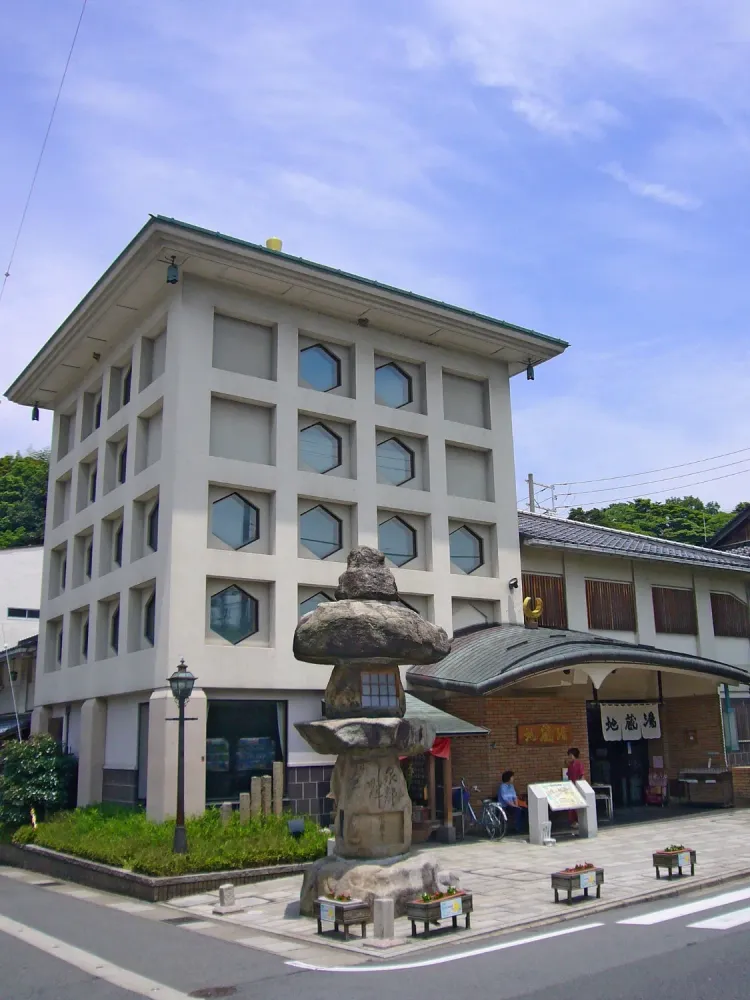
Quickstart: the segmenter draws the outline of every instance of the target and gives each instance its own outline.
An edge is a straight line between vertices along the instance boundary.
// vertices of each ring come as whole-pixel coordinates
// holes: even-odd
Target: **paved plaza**
[[[300,917],[298,903],[302,876],[294,876],[236,888],[237,902],[247,908],[243,912],[218,918],[211,914],[219,893],[204,894],[172,901],[171,906],[202,921],[220,921],[235,938],[240,927],[245,930],[244,944],[305,960],[315,948],[343,950],[370,959],[377,955],[395,957],[454,941],[472,942],[488,934],[542,924],[674,892],[686,888],[697,888],[750,873],[750,810],[713,810],[702,813],[623,826],[602,826],[596,839],[561,838],[553,847],[533,847],[523,838],[510,837],[498,843],[470,838],[456,845],[422,845],[414,850],[415,855],[440,862],[442,867],[458,875],[461,887],[474,893],[474,909],[471,929],[458,932],[441,931],[412,940],[410,922],[404,918],[396,919],[396,943],[383,952],[353,936],[347,943],[331,934],[317,936],[315,919]],[[593,899],[573,905],[555,904],[549,874],[583,861],[593,863],[606,869],[601,901]],[[675,843],[697,850],[698,861],[695,877],[656,880],[651,858],[652,852]]]

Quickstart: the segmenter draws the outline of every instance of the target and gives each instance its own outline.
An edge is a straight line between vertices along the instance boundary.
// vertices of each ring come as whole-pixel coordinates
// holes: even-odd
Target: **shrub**
[[[33,736],[25,741],[8,741],[0,749],[0,823],[15,826],[29,822],[32,807],[40,821],[45,819],[53,812],[64,807],[68,800],[72,776],[75,772],[76,762],[74,757],[64,754],[58,744],[47,734]]]
[[[254,818],[244,825],[239,822],[239,814],[235,812],[228,826],[223,828],[218,809],[210,809],[201,817],[187,820],[188,855],[172,854],[174,822],[155,823],[149,820],[143,811],[109,806],[95,806],[57,814],[34,829],[30,825],[17,830],[13,838],[15,844],[34,844],[151,876],[159,876],[249,868],[275,864],[311,861],[325,855],[328,835],[309,819],[305,820],[304,832],[298,839],[291,836],[287,827],[288,817],[271,816]]]

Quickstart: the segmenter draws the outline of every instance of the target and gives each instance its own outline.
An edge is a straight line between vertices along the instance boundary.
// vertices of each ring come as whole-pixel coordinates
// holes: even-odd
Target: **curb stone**
[[[698,880],[694,877],[679,884],[652,890],[622,899],[593,901],[568,908],[562,904],[558,904],[558,912],[498,928],[474,932],[469,937],[451,938],[436,936],[433,940],[419,939],[412,944],[411,939],[400,941],[392,949],[382,948],[390,954],[373,955],[372,948],[367,948],[352,941],[347,943],[330,940],[311,939],[308,944],[310,948],[334,949],[361,956],[363,960],[360,964],[378,961],[387,961],[390,957],[401,959],[406,954],[413,954],[449,944],[459,945],[455,950],[460,952],[460,944],[465,940],[469,950],[477,942],[561,923],[612,910],[641,905],[661,899],[668,899],[718,886],[750,877],[750,867]],[[299,942],[300,938],[290,929],[289,933],[283,933],[276,930],[252,927],[252,932],[262,936]],[[237,925],[214,920],[219,925],[236,927]],[[263,950],[259,943],[258,949]]]

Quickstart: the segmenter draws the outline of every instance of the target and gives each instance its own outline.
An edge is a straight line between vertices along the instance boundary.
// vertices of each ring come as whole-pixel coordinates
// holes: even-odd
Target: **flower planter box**
[[[443,919],[452,919],[452,928],[458,929],[458,916],[465,916],[465,929],[471,929],[470,915],[473,909],[473,898],[471,892],[458,892],[438,899],[426,902],[419,900],[408,902],[406,906],[406,917],[411,920],[412,932],[412,938],[417,936],[417,924],[422,922],[425,936],[430,934],[430,925],[439,923]]]
[[[351,925],[359,924],[361,928],[361,937],[366,938],[366,924],[371,921],[370,907],[365,901],[355,899],[347,901],[341,901],[320,897],[314,901],[314,913],[317,920],[317,934],[324,934],[323,923],[333,923],[333,930],[336,934],[339,930],[339,926],[343,926],[344,940],[349,940],[349,929]]]
[[[672,879],[675,868],[680,876],[684,875],[683,868],[690,867],[690,874],[694,876],[697,855],[695,850],[687,849],[680,851],[664,851],[654,852],[652,856],[654,866],[656,870],[657,879],[661,878],[660,869],[665,868],[668,870],[668,878]]]
[[[575,890],[582,890],[584,898],[588,898],[590,888],[596,888],[596,899],[601,897],[601,886],[604,881],[604,872],[603,868],[596,867],[571,873],[559,872],[551,874],[551,883],[555,897],[555,903],[559,902],[559,894],[561,890],[566,893],[567,903],[572,904],[572,895]]]

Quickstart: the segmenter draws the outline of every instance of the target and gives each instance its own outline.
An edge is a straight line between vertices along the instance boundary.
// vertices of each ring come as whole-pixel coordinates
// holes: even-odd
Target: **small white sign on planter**
[[[460,897],[456,897],[441,901],[440,906],[440,913],[441,919],[462,915],[463,911],[462,901]]]

